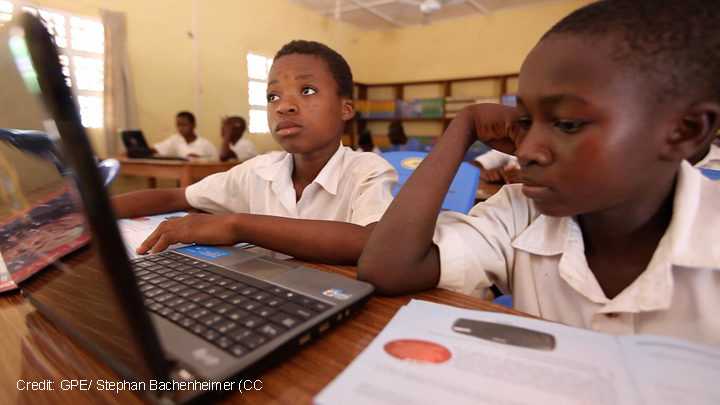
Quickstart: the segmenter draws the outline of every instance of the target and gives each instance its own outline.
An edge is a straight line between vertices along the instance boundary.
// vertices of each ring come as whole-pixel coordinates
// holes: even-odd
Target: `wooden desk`
[[[76,379],[122,381],[109,367],[91,355],[43,317],[16,292],[0,294],[0,404],[29,403],[143,403],[141,397],[130,391],[100,391],[93,389],[86,391],[64,391],[60,389],[62,381]],[[285,404],[306,404],[337,376],[378,334],[399,308],[414,298],[465,308],[524,315],[519,312],[486,301],[438,289],[400,297],[373,297],[364,308],[337,327],[325,333],[280,363],[255,377],[262,381],[262,390],[230,394],[220,401],[226,403],[264,404],[269,402]],[[54,391],[19,391],[15,385],[21,379],[25,381],[53,381]],[[349,277],[355,278],[355,268],[351,266],[333,266],[301,262],[308,266]],[[85,248],[63,260],[72,267],[92,259],[91,249]],[[48,268],[25,283],[42,282],[42,277],[50,277],[58,269]]]
[[[226,171],[241,162],[234,160],[222,162],[217,159],[197,159],[186,161],[163,160],[157,159],[139,159],[123,157],[118,158],[121,163],[120,174],[144,177],[149,179],[149,188],[155,188],[155,178],[173,179],[179,181],[181,187],[186,187],[190,185],[194,179],[201,179],[215,173]]]

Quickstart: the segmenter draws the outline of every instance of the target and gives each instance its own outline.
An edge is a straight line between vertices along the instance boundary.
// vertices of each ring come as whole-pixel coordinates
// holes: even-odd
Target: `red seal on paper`
[[[415,363],[425,363],[436,364],[445,362],[451,358],[451,352],[446,348],[438,344],[426,341],[405,339],[407,340],[397,340],[389,342],[384,346],[385,351],[389,354],[399,359]]]

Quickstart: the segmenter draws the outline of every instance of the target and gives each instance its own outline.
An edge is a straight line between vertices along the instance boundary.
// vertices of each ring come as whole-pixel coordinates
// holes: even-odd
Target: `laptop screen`
[[[40,312],[100,356],[125,378],[142,381],[167,379],[168,374],[162,351],[148,315],[145,311],[114,218],[110,204],[92,156],[92,151],[81,123],[77,107],[63,76],[56,49],[46,29],[37,18],[24,14],[0,28],[0,128],[42,131],[53,137],[60,137],[62,145],[62,158],[74,172],[65,170],[37,157],[37,153],[22,149],[17,142],[0,142],[0,184],[28,188],[27,192],[41,197],[25,200],[27,205],[6,206],[0,192],[0,209],[15,210],[16,219],[23,223],[34,220],[33,210],[60,188],[68,188],[67,210],[85,214],[91,233],[90,251],[84,249],[66,259],[73,265],[59,265],[44,270],[41,275],[22,284],[23,293]],[[20,177],[11,175],[36,166],[38,161],[44,162],[29,178],[38,184],[19,183]],[[47,225],[69,230],[76,225],[57,222],[57,218],[46,216]],[[23,140],[23,132],[13,132],[17,139]],[[58,242],[45,239],[38,242],[44,244]]]

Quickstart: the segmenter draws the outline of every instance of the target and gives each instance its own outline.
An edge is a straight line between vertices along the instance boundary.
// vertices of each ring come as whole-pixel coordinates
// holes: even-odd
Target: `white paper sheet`
[[[658,336],[638,335],[619,337],[618,341],[623,352],[626,365],[634,379],[644,404],[653,405],[687,404],[692,405],[720,405],[720,350],[715,348],[690,343],[682,340]]]
[[[374,341],[327,387],[313,400],[317,404],[472,404],[640,404],[653,405],[676,404],[699,405],[720,404],[720,349],[696,344],[663,336],[641,335],[613,336],[539,320],[497,313],[474,311],[413,300],[406,306],[401,308]],[[488,322],[475,329],[475,321]]]
[[[629,377],[623,366],[622,354],[613,336],[590,332],[548,322],[503,314],[468,310],[413,300],[399,311],[373,342],[344,372],[314,399],[317,404],[398,404],[402,403],[425,404],[451,403],[456,404],[593,404],[597,405],[631,404],[636,402]],[[484,339],[454,331],[453,326],[457,320],[462,318],[513,326],[549,334],[555,338],[555,349],[547,350],[513,345]],[[401,348],[398,353],[434,357],[443,347],[450,355],[448,360],[437,363],[420,363],[401,359],[391,354],[398,344]],[[403,342],[418,340],[429,343],[425,353],[412,343],[403,349]]]
[[[188,214],[185,212],[176,212],[174,213],[160,215],[118,220],[117,224],[124,242],[127,254],[130,259],[141,257],[135,251],[163,221],[174,218],[179,218]],[[169,247],[168,249],[174,249],[188,245],[182,244],[177,244]]]

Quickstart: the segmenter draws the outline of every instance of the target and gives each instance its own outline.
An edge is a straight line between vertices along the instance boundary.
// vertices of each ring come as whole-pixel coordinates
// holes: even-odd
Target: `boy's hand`
[[[229,140],[232,133],[232,127],[228,121],[229,117],[225,115],[221,117],[221,135],[222,139],[227,140]]]
[[[513,154],[516,148],[516,141],[522,129],[518,123],[519,115],[517,109],[513,107],[494,104],[477,104],[469,106],[463,108],[451,122],[450,126],[460,126],[463,130],[463,132],[473,136],[473,141],[476,139],[491,147],[504,153]]]
[[[233,245],[237,243],[233,226],[232,215],[189,214],[183,217],[164,221],[158,227],[140,246],[136,251],[139,255],[150,251],[151,254],[160,252],[177,243],[193,243],[213,245]]]
[[[520,170],[513,165],[506,169],[501,167],[493,169],[485,170],[481,171],[481,181],[489,183],[503,183],[508,184],[521,182],[520,175],[519,177]]]

